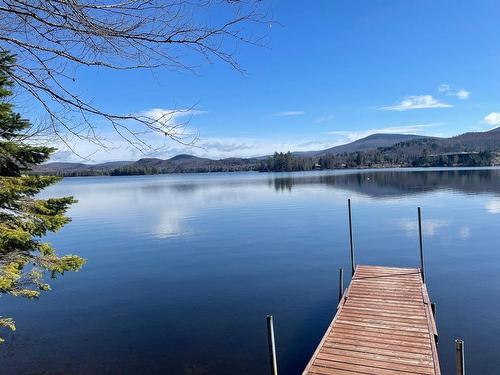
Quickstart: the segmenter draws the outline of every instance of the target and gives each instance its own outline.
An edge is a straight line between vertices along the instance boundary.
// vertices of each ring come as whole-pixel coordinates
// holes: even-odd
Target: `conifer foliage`
[[[71,220],[65,214],[70,205],[76,201],[72,197],[37,199],[35,196],[46,187],[59,181],[58,177],[26,175],[26,171],[33,165],[39,164],[47,160],[55,149],[49,147],[30,144],[26,142],[26,133],[30,127],[30,122],[14,111],[13,105],[9,101],[13,84],[10,74],[15,63],[15,57],[3,51],[0,54],[0,293],[29,298],[38,298],[41,292],[51,289],[44,279],[47,274],[53,278],[67,271],[76,271],[82,267],[85,260],[75,255],[58,256],[52,246],[43,240],[44,235],[58,230]],[[0,314],[0,327],[15,329],[13,318],[4,317]],[[0,336],[0,342],[4,341]]]

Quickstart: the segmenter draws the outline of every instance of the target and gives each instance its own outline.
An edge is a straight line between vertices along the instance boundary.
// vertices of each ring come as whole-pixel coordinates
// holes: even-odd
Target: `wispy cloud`
[[[483,121],[483,123],[491,126],[500,126],[500,113],[498,112],[492,112],[486,116],[485,117]]]
[[[417,109],[440,108],[449,108],[454,106],[452,105],[436,99],[431,95],[415,95],[413,96],[409,96],[400,102],[394,105],[386,106],[381,107],[380,109],[386,111],[405,111]]]
[[[285,112],[280,112],[272,114],[272,116],[279,117],[296,116],[304,115],[306,113],[303,111],[283,111]]]
[[[457,96],[459,99],[464,100],[468,99],[470,96],[470,92],[466,90],[462,89],[458,91],[455,93],[451,95],[453,95]]]
[[[444,93],[448,96],[455,96],[459,98],[461,100],[467,100],[470,96],[471,92],[464,89],[460,89],[454,92],[449,84],[441,84],[438,88],[438,92]]]
[[[166,159],[179,154],[186,153],[216,159],[232,157],[253,157],[271,154],[276,151],[312,151],[324,149],[346,143],[376,133],[426,134],[443,123],[434,123],[394,126],[355,131],[356,130],[337,130],[319,134],[304,138],[290,136],[272,139],[248,136],[216,136],[206,137],[201,134],[194,147],[183,145],[170,140],[155,133],[144,134],[148,143],[152,145],[154,151],[143,153],[133,147],[115,134],[109,134],[109,140],[112,147],[104,149],[98,149],[95,145],[84,142],[75,145],[82,154],[91,155],[91,162],[102,162],[118,160],[135,160],[146,157],[154,157]],[[165,121],[170,121],[175,124],[183,122],[190,119],[182,117],[200,115],[207,112],[196,110],[188,110],[173,115],[169,109],[154,108],[140,112],[144,115],[156,118],[161,118],[166,114]],[[64,145],[58,144],[60,151],[50,160],[82,162],[80,158],[67,149]]]
[[[341,144],[345,142],[334,139],[327,139],[323,136],[315,139],[277,140],[246,137],[202,137],[192,146],[186,146],[167,139],[155,137],[149,140],[156,147],[154,152],[142,153],[118,137],[111,139],[113,147],[106,149],[96,149],[94,144],[82,143],[78,145],[79,149],[88,154],[92,154],[91,160],[82,160],[76,155],[66,149],[64,145],[59,145],[60,150],[52,157],[50,161],[96,163],[120,160],[137,160],[141,158],[150,157],[165,159],[184,153],[215,159],[234,157],[255,157],[269,155],[275,152],[320,150]]]
[[[201,148],[197,151],[191,150],[190,153],[195,153],[199,156],[204,156],[214,158],[241,157],[254,157],[272,154],[276,151],[280,152],[293,151],[309,151],[325,149],[343,143],[333,140],[316,139],[302,140],[272,140],[252,138],[238,138],[222,137],[220,138],[214,138],[202,139],[196,144]]]
[[[442,84],[438,87],[438,91],[441,92],[449,92],[450,90],[450,85],[446,84]]]
[[[185,119],[197,115],[209,113],[207,111],[191,109],[176,109],[154,108],[150,109],[144,110],[138,113],[140,116],[157,121],[165,125],[172,126],[179,124],[183,118]]]
[[[315,121],[318,124],[320,124],[331,120],[335,117],[332,115],[325,115],[327,116],[322,116],[317,118]]]
[[[298,143],[294,147],[293,151],[305,151],[320,150],[336,146],[337,145],[341,144],[344,142],[332,141],[311,140],[306,142]]]
[[[426,132],[431,128],[438,127],[445,124],[442,122],[436,122],[432,123],[420,124],[405,125],[389,127],[379,128],[375,128],[363,130],[355,130],[353,131],[349,130],[331,131],[324,133],[331,135],[337,135],[344,136],[348,142],[354,141],[366,137],[370,135],[379,133],[392,134],[415,134],[420,135]]]

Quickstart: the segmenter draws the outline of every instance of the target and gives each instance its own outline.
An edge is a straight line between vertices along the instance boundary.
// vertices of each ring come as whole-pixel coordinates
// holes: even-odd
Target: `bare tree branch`
[[[253,36],[248,30],[251,24],[268,24],[268,20],[261,1],[255,0],[77,0],[0,0],[0,50],[17,55],[17,61],[10,78],[45,111],[48,120],[41,133],[50,133],[75,152],[71,145],[73,139],[86,140],[100,147],[106,147],[105,141],[100,137],[96,124],[105,122],[122,138],[132,146],[142,151],[149,151],[154,147],[141,136],[146,132],[155,132],[181,143],[191,145],[196,141],[197,136],[186,132],[186,122],[177,122],[176,117],[187,109],[175,109],[158,117],[153,117],[138,113],[111,113],[92,103],[91,99],[76,92],[75,86],[77,66],[115,70],[160,69],[194,71],[197,58],[210,62],[214,59],[222,61],[238,71],[244,72],[237,59],[236,49],[239,44],[266,45],[266,38]]]

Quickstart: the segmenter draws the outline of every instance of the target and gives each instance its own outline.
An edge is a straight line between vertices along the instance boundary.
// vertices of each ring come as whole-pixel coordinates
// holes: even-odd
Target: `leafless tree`
[[[242,71],[235,52],[239,43],[265,45],[265,32],[252,34],[250,24],[265,24],[269,22],[262,3],[256,0],[79,0],[0,0],[0,50],[8,51],[18,57],[11,76],[17,85],[46,112],[49,132],[71,148],[69,139],[84,139],[101,146],[105,145],[99,134],[96,123],[105,121],[124,139],[136,148],[146,150],[152,147],[142,136],[145,132],[158,132],[175,141],[191,144],[194,138],[185,133],[185,122],[174,121],[179,113],[190,109],[174,109],[158,116],[152,116],[142,113],[109,113],[93,103],[91,99],[77,92],[78,67],[118,70],[146,69],[193,70],[200,59],[208,61],[220,60],[237,70]]]

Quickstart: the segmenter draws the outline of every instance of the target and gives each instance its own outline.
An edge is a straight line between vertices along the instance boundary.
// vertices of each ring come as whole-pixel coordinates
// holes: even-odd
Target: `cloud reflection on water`
[[[82,203],[73,206],[70,214],[77,221],[88,217],[121,227],[125,230],[148,234],[158,238],[167,238],[194,233],[196,225],[186,224],[187,220],[197,220],[204,215],[210,216],[215,211],[237,206],[239,211],[245,207],[251,208],[271,202],[288,199],[291,194],[302,199],[321,199],[340,202],[351,196],[358,205],[376,200],[382,204],[398,205],[398,200],[414,197],[416,204],[425,203],[425,197],[434,197],[438,194],[446,194],[450,191],[468,195],[487,194],[491,197],[483,206],[491,214],[500,214],[500,178],[500,169],[470,170],[426,170],[346,171],[325,171],[314,173],[267,174],[247,173],[195,175],[176,175],[145,177],[105,178],[85,179],[88,184],[81,184],[79,179],[67,179],[46,193],[60,195],[71,193]],[[430,237],[451,224],[448,220],[440,218],[425,218],[424,223],[424,233]],[[396,225],[409,235],[417,235],[417,224],[415,219],[402,218]],[[470,237],[470,228],[460,227],[457,235],[464,239]],[[439,203],[434,199],[433,206]]]
[[[436,235],[439,230],[443,228],[451,225],[451,221],[447,220],[435,219],[425,219],[422,224],[422,230],[424,235],[432,236]],[[407,236],[416,236],[418,233],[418,223],[416,219],[400,219],[398,223],[399,228],[406,232]]]
[[[489,213],[494,214],[500,214],[500,199],[498,198],[494,198],[486,203],[485,208]]]

